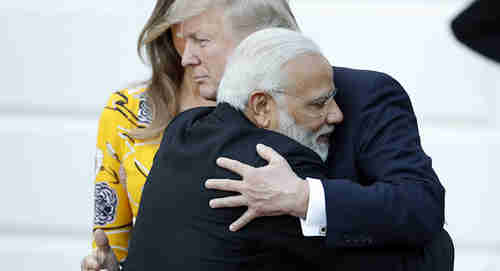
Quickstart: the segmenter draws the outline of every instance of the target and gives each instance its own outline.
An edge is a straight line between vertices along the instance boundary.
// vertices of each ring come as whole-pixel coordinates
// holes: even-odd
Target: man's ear
[[[254,90],[250,95],[247,107],[247,112],[248,116],[257,127],[262,128],[269,129],[272,124],[272,118],[274,109],[276,105],[274,100],[271,95],[264,91],[258,90]]]

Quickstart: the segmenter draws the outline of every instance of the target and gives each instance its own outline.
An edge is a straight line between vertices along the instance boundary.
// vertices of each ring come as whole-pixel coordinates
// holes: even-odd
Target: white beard
[[[329,143],[320,143],[317,141],[318,137],[324,134],[333,132],[334,127],[330,125],[324,125],[319,131],[315,132],[308,131],[305,129],[297,125],[292,117],[284,110],[279,110],[279,132],[295,140],[305,146],[311,149],[320,156],[320,157],[324,163],[327,159],[329,147]]]

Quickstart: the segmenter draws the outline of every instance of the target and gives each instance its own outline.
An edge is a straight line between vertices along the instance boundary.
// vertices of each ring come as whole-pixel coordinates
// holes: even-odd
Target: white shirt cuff
[[[309,186],[309,200],[306,218],[299,218],[302,230],[303,236],[326,236],[327,223],[326,214],[326,205],[324,189],[322,184],[320,180],[311,178],[305,178],[308,182]]]

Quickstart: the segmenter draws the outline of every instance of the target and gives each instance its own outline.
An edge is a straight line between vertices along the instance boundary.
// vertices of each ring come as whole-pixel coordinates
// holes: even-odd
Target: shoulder
[[[266,130],[265,129],[255,146],[260,143],[272,148],[284,158],[285,158],[296,174],[303,178],[308,177],[323,179],[327,176],[327,169],[325,164],[318,155],[311,149],[284,135],[271,131]],[[256,166],[260,166],[267,165],[268,162],[257,156]]]
[[[347,81],[359,81],[364,82],[374,80],[378,78],[389,76],[386,74],[381,72],[369,70],[356,69],[344,67],[339,67],[333,66],[334,76],[335,83]]]
[[[210,117],[215,107],[195,107],[179,113],[171,120],[165,130],[163,141],[167,141],[172,142],[177,140],[184,141],[186,136],[193,140],[202,140],[210,137],[215,128],[215,132],[223,126],[219,125],[209,125],[207,121]]]
[[[362,70],[340,67],[333,67],[334,75],[334,82],[338,88],[344,88],[350,91],[360,91],[364,90],[366,92],[385,85],[394,85],[401,86],[394,78],[387,74],[382,72],[367,70]]]
[[[143,128],[152,122],[152,112],[146,93],[146,89],[142,87],[139,88],[126,88],[112,93],[108,99],[104,108],[101,118],[102,119],[110,121],[121,121],[126,123],[125,126],[132,128]]]
[[[309,148],[290,138],[282,134],[261,128],[244,126],[237,131],[234,127],[227,129],[222,129],[218,131],[214,131],[211,142],[221,144],[222,142],[219,155],[239,161],[254,167],[259,167],[266,166],[269,162],[264,159],[257,153],[256,148],[257,144],[262,144],[271,148],[285,159],[295,173],[302,178],[311,177],[321,179],[325,179],[328,171],[325,164],[317,154]]]
[[[122,103],[128,104],[132,104],[140,102],[140,100],[144,99],[146,94],[146,88],[142,87],[138,88],[126,88],[118,90],[113,92],[108,99],[106,106],[113,106],[117,103],[124,102]]]
[[[378,103],[382,100],[386,100],[391,97],[397,97],[405,99],[409,101],[408,95],[399,82],[389,75],[381,72],[366,70],[360,70],[341,67],[333,67],[334,73],[334,81],[336,86],[339,90],[337,101],[342,110],[352,107],[361,109],[361,108]]]
[[[306,156],[310,156],[315,157],[315,153],[313,151],[294,140],[286,136],[279,133],[267,130],[262,129],[261,136],[258,143],[261,143],[273,148],[276,151],[282,155],[288,155],[293,154],[302,153]]]

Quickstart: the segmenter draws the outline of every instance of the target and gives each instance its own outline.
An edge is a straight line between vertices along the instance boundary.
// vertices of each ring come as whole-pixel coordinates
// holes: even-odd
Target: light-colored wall
[[[0,218],[0,257],[7,270],[30,270],[41,267],[58,270],[79,268],[80,257],[88,253],[92,215],[92,192],[93,159],[97,121],[101,108],[110,93],[134,81],[146,78],[147,68],[138,60],[135,50],[136,37],[153,6],[153,1],[53,1],[0,3],[0,29],[2,89],[0,93],[0,140],[3,153],[0,163],[3,173],[4,193],[0,198],[3,214]],[[457,43],[449,32],[450,19],[470,2],[465,0],[428,1],[420,0],[392,1],[388,0],[370,1],[294,0],[292,5],[304,32],[318,42],[334,65],[382,71],[394,76],[410,94],[419,122],[424,149],[433,159],[435,168],[447,191],[446,213],[447,227],[455,241],[457,251],[456,270],[500,270],[500,220],[497,209],[500,203],[495,192],[500,190],[498,165],[500,161],[500,65],[480,57]]]

